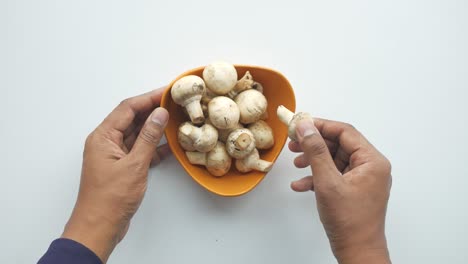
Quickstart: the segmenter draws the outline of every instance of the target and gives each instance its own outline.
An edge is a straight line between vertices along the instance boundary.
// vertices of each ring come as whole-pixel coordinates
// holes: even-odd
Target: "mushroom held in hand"
[[[203,73],[203,78],[205,81],[208,88],[213,92],[218,95],[224,95],[228,93],[233,89],[237,82],[237,71],[233,65],[225,62],[214,62],[205,67]]]
[[[237,125],[239,121],[240,113],[238,106],[234,101],[227,97],[219,96],[212,99],[208,105],[208,113],[210,121],[212,125],[219,129],[228,129],[233,128]]]
[[[266,112],[267,106],[267,101],[264,95],[258,91],[253,89],[250,89],[243,92],[236,96],[235,101],[240,111],[240,122],[244,124],[248,124],[253,123],[261,119],[262,115]]]
[[[255,149],[255,140],[252,133],[247,129],[235,129],[228,137],[226,143],[226,147],[227,151],[231,157],[238,159],[242,159]]]
[[[217,143],[218,137],[218,132],[212,125],[206,124],[199,128],[193,125],[188,122],[184,122],[179,128],[178,134],[178,138],[179,142],[184,149],[188,151],[192,151],[207,152],[213,149]]]
[[[272,128],[264,121],[260,120],[252,124],[247,127],[252,133],[254,137],[255,141],[256,148],[259,149],[267,149],[271,148],[274,144],[274,137]]]
[[[260,159],[258,150],[256,148],[243,159],[238,159],[235,161],[235,165],[238,170],[243,173],[246,173],[255,170],[259,171],[266,172],[270,171],[273,164],[274,163],[266,161]]]
[[[222,176],[226,174],[229,170],[231,166],[232,160],[228,154],[223,143],[218,142],[213,149],[207,153],[195,152],[186,152],[186,156],[191,164],[200,165],[204,165],[211,174],[215,176]]]
[[[205,85],[204,81],[199,77],[194,75],[191,75],[183,77],[174,83],[171,89],[171,94],[172,98],[176,104],[180,105],[186,108],[191,120],[194,124],[200,124],[204,122],[204,117],[202,109],[200,103],[201,98],[205,91]]]
[[[296,126],[297,122],[301,120],[308,119],[313,120],[312,116],[310,114],[303,112],[294,113],[282,105],[280,105],[277,109],[277,115],[280,120],[281,121],[288,126],[288,134],[289,138],[293,140],[297,140],[296,133]]]

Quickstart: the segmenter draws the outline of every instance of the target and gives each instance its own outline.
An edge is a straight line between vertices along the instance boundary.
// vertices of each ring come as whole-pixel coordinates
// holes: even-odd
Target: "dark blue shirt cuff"
[[[102,262],[96,254],[89,249],[83,245],[75,241],[68,239],[60,238],[52,242],[48,250],[44,255],[39,261],[38,264],[65,264],[102,264]]]

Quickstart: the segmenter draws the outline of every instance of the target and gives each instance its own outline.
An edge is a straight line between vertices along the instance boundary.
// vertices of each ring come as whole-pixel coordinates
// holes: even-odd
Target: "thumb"
[[[169,118],[169,115],[166,109],[159,107],[158,106],[151,114],[146,121],[141,130],[129,154],[135,158],[149,165],[153,157],[157,147],[163,134],[164,130]]]
[[[313,175],[316,182],[330,180],[337,175],[339,175],[339,171],[338,171],[326,144],[315,125],[312,119],[304,119],[297,123],[296,130],[297,138],[301,147],[304,152],[304,157],[311,166]]]

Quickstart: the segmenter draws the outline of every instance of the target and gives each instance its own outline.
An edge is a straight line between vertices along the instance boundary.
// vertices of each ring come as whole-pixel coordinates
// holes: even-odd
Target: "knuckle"
[[[356,128],[351,124],[347,123],[343,123],[344,126],[346,130],[356,130]]]
[[[303,143],[304,147],[304,149],[307,149],[308,151],[309,152],[316,155],[326,153],[326,152],[328,149],[325,143],[320,137],[317,133],[306,138]]]
[[[85,142],[85,149],[89,148],[90,147],[94,144],[96,136],[96,132],[94,131],[92,132],[86,137]]]
[[[120,102],[120,105],[125,106],[131,106],[132,104],[132,98],[127,98],[123,100]]]
[[[381,165],[383,169],[386,174],[390,175],[392,170],[392,165],[388,158],[386,158],[385,155],[382,159],[382,165]]]

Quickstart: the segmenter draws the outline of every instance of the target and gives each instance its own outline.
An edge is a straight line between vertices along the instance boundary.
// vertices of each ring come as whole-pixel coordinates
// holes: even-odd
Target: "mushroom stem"
[[[186,126],[181,126],[180,131],[181,134],[192,139],[197,139],[201,137],[202,131],[200,128],[189,125],[184,125]]]
[[[186,155],[190,163],[196,165],[206,165],[206,157],[207,153],[195,152],[186,152]]]
[[[199,101],[194,100],[185,105],[185,106],[190,116],[192,123],[196,124],[200,124],[204,122],[205,118],[204,117],[202,108]]]
[[[249,134],[245,133],[241,133],[237,138],[234,143],[235,147],[240,150],[244,150],[250,145],[252,141],[252,137]]]
[[[228,154],[226,150],[225,145],[221,142],[217,142],[214,148],[210,151],[206,153],[194,152],[186,152],[186,156],[191,164],[200,165],[204,165],[211,175],[219,177],[224,175],[228,172],[230,168],[232,163],[232,159]]]
[[[230,98],[234,98],[236,96],[240,93],[248,89],[251,89],[253,84],[254,84],[253,78],[249,71],[247,71],[243,77],[238,81],[237,82],[235,86],[228,94],[228,95]]]
[[[279,106],[277,110],[277,114],[279,118],[282,122],[288,126],[288,134],[289,138],[293,140],[297,140],[296,130],[296,126],[298,122],[305,119],[314,121],[311,115],[305,112],[299,112],[295,113],[295,114],[283,106],[281,106],[283,105]]]
[[[237,159],[242,159],[245,157],[255,149],[255,140],[253,134],[247,129],[237,129],[232,132],[228,137],[226,144],[226,149],[230,156]]]
[[[178,137],[179,142],[185,150],[190,151],[195,150],[201,152],[208,152],[212,150],[216,146],[218,139],[218,132],[213,126],[209,124],[205,124],[201,127],[197,127],[193,125],[188,122],[184,122],[179,128],[179,132]]]
[[[282,123],[283,122],[285,125],[289,125],[289,124],[293,118],[295,114],[288,109],[282,105],[280,105],[277,109],[277,113],[278,117]]]
[[[250,153],[245,157],[246,158],[236,160],[235,164],[237,169],[241,172],[246,173],[251,171],[254,170],[265,172],[267,172],[271,170],[273,163],[260,159],[259,153],[257,149],[255,149]]]
[[[252,164],[252,169],[264,172],[267,172],[271,170],[273,163],[263,160],[260,159],[258,160]]]

